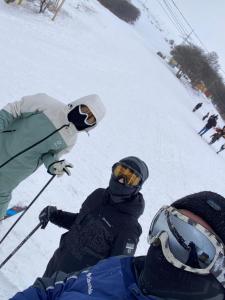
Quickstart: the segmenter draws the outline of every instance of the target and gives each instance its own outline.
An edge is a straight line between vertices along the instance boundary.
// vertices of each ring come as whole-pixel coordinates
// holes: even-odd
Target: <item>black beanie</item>
[[[141,183],[137,186],[129,186],[123,185],[114,177],[113,172],[110,179],[108,191],[109,191],[111,198],[112,202],[118,203],[123,202],[129,199],[133,196],[138,194],[141,189],[142,185],[149,175],[148,167],[147,167],[146,163],[137,157],[133,156],[129,156],[124,158],[119,161],[119,163],[123,164],[129,168],[130,168],[137,172],[141,175]],[[117,163],[113,165],[112,170],[113,171],[113,170]]]
[[[177,209],[184,209],[188,210],[202,218],[202,219],[208,223],[223,242],[225,245],[225,198],[218,194],[213,192],[208,191],[205,191],[193,194],[192,194],[182,198],[170,204]]]
[[[148,168],[145,162],[140,159],[140,158],[134,156],[131,156],[124,158],[119,161],[119,163],[125,164],[132,169],[138,172],[142,177],[142,184],[148,178],[149,174]]]

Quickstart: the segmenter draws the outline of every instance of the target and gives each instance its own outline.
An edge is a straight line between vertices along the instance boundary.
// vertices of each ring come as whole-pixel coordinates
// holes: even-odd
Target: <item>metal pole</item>
[[[11,231],[15,226],[28,210],[37,199],[50,183],[55,177],[57,175],[53,175],[50,179],[36,196],[30,203],[27,207],[19,217],[13,224],[6,233],[0,241],[0,245],[1,244]]]
[[[0,265],[0,269],[4,266],[13,255],[19,250],[32,235],[38,230],[41,225],[41,223],[39,223],[30,233],[18,246],[14,249],[11,253]]]

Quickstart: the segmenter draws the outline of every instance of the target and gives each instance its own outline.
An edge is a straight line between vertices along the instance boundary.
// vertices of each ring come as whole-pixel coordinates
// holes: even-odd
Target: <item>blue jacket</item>
[[[136,283],[133,266],[132,264],[133,258],[131,257],[112,257],[102,261],[87,270],[83,271],[78,274],[73,274],[67,275],[62,278],[62,272],[55,273],[51,278],[38,279],[33,286],[22,292],[17,293],[11,300],[88,300],[86,299],[95,300],[122,300],[152,300],[157,299],[151,296],[144,296],[141,292]]]

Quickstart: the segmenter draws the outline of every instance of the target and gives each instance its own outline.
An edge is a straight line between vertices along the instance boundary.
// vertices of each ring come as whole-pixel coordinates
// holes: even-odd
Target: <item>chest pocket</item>
[[[107,257],[110,255],[110,251],[113,243],[114,237],[111,224],[103,217],[94,218],[89,215],[87,220],[81,224],[75,224],[67,234],[67,240],[71,242],[67,245],[70,249],[70,252],[76,255],[77,259],[87,256],[95,258],[99,260]]]

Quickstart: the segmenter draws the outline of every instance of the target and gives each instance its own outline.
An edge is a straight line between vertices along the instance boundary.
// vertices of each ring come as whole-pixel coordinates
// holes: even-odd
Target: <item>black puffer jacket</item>
[[[138,219],[143,212],[144,208],[144,199],[140,192],[128,201],[115,204],[110,199],[110,195],[107,189],[97,189],[87,197],[78,215],[59,210],[51,217],[51,222],[57,225],[70,230],[62,235],[59,248],[55,252],[47,267],[44,276],[51,276],[54,272],[59,270],[67,273],[79,270],[95,264],[100,260],[110,256],[123,255],[134,255],[139,238],[142,232]]]
[[[211,129],[211,128],[216,126],[217,124],[217,119],[214,117],[210,117],[207,122],[205,127]]]

